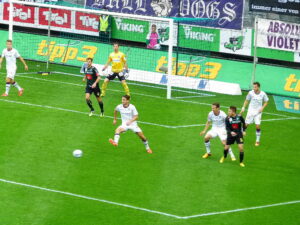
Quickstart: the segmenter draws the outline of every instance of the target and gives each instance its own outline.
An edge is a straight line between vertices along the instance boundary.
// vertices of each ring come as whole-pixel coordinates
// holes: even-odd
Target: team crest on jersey
[[[232,118],[229,118],[229,122],[232,122]]]

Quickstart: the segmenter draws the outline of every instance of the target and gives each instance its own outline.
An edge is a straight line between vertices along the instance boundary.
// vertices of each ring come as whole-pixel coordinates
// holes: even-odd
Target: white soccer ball
[[[83,157],[82,156],[83,153],[82,150],[76,149],[78,150],[74,150],[73,152],[73,156],[77,158]]]

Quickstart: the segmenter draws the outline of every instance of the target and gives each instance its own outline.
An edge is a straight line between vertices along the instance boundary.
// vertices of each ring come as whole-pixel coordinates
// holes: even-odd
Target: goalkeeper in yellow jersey
[[[110,54],[107,62],[101,71],[105,71],[110,64],[112,65],[111,73],[106,77],[103,83],[102,88],[101,87],[102,91],[101,97],[105,97],[106,91],[109,81],[113,80],[117,77],[121,82],[124,89],[126,95],[130,96],[130,92],[128,86],[126,82],[125,76],[128,75],[129,72],[126,60],[125,54],[119,51],[119,44],[115,43],[113,45],[114,50],[115,51]]]

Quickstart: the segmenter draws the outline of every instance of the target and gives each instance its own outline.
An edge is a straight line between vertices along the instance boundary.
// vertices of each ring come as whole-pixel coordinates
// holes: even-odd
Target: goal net
[[[82,77],[79,70],[88,58],[94,58],[94,64],[104,78],[111,73],[111,68],[102,71],[110,53],[113,52],[113,43],[118,42],[121,50],[126,56],[128,65],[130,71],[127,80],[130,88],[143,87],[143,92],[155,93],[156,95],[177,98],[187,98],[211,96],[210,81],[220,68],[210,61],[210,54],[212,41],[210,35],[205,32],[205,28],[196,28],[185,20],[108,12],[104,10],[94,10],[11,0],[11,1],[1,4],[1,23],[8,25],[8,31],[0,30],[1,36],[13,40],[13,45],[25,59],[30,61],[29,71],[24,71],[22,64],[18,68],[18,76],[37,76],[37,74],[59,79],[63,82],[67,82],[75,78]],[[122,87],[118,84],[117,91],[122,91]],[[119,82],[116,78],[115,83]]]

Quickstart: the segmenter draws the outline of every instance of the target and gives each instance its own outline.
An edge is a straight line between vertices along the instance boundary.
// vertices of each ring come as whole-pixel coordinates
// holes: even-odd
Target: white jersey
[[[248,110],[250,112],[258,112],[259,110],[262,106],[264,102],[268,102],[269,100],[269,99],[265,92],[262,91],[261,90],[259,94],[257,94],[253,91],[255,90],[250,90],[246,98],[246,100],[250,101],[250,102]]]
[[[134,116],[137,116],[138,114],[138,113],[135,106],[131,104],[129,104],[129,106],[125,108],[123,105],[124,104],[121,104],[117,106],[115,110],[119,112],[120,112],[122,121],[122,124],[126,124],[126,122],[132,120]],[[131,124],[132,126],[137,124],[137,122],[135,121]]]
[[[16,59],[20,57],[20,55],[18,51],[17,50],[13,48],[10,50],[9,51],[6,47],[5,49],[3,49],[1,57],[5,57],[6,61],[6,68],[8,69],[12,68],[16,68]]]
[[[217,129],[223,128],[222,129],[224,128],[225,130],[225,120],[227,116],[222,110],[219,111],[221,112],[217,115],[216,116],[212,110],[208,115],[208,121],[211,122],[212,122],[212,129],[218,128]]]

